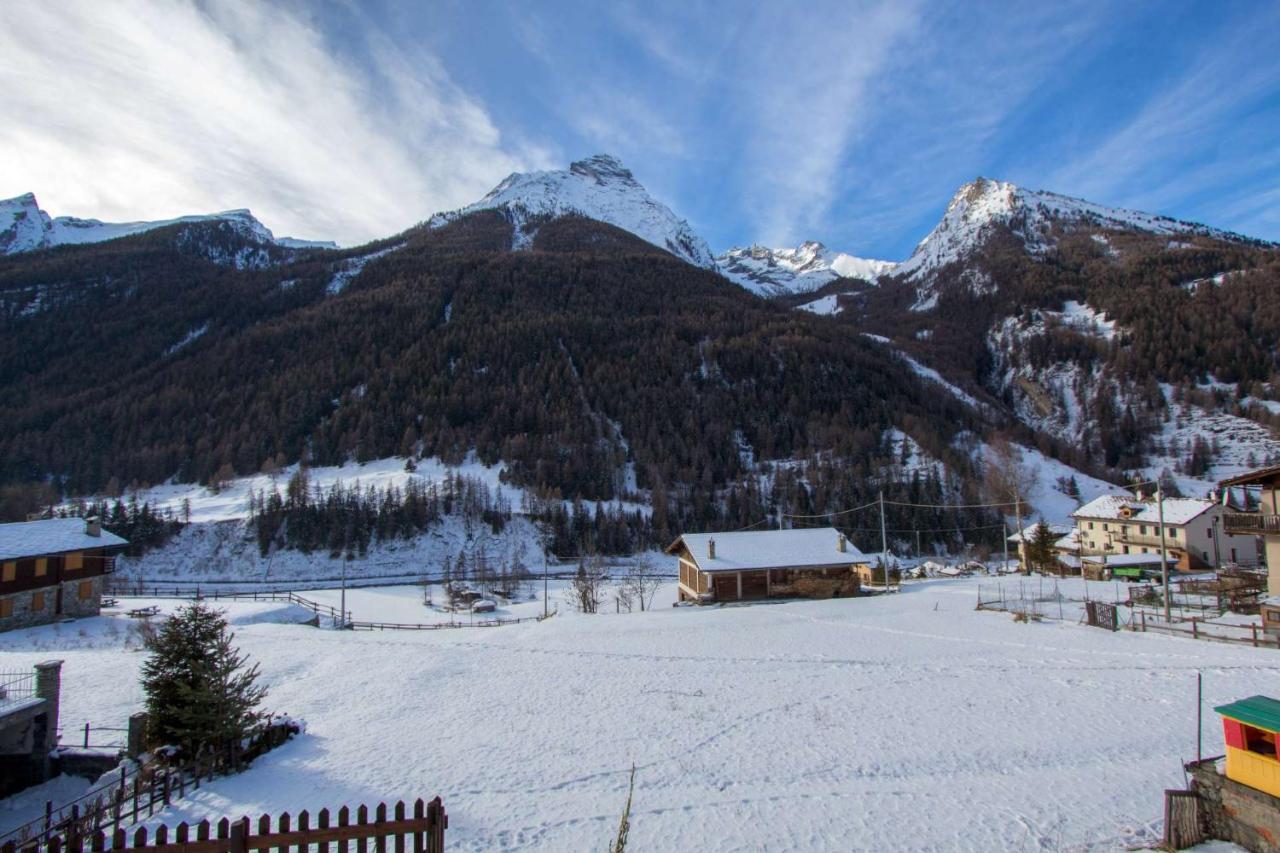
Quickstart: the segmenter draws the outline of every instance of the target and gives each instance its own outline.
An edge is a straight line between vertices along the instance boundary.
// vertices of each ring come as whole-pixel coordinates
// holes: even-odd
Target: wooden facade
[[[682,537],[668,547],[667,553],[677,558],[679,579],[678,600],[700,603],[718,603],[776,598],[826,598],[856,596],[861,590],[861,575],[867,564],[860,553],[832,531],[830,549],[830,562],[815,564],[811,555],[803,564],[791,564],[784,557],[777,560],[777,565],[742,565],[726,568],[715,565],[713,540],[707,557],[699,559]]]
[[[100,610],[105,577],[115,569],[115,552],[127,545],[125,541],[79,519],[55,519],[0,526],[0,579],[0,631],[48,623],[64,618],[96,615]],[[15,529],[22,529],[16,537],[10,534]],[[68,527],[77,529],[68,535]]]

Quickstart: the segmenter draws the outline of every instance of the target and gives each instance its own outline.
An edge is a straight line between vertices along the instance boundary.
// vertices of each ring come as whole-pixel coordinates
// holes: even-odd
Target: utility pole
[[[1163,588],[1164,616],[1166,624],[1171,621],[1170,596],[1168,562],[1166,543],[1166,534],[1164,517],[1162,485],[1157,480],[1156,496],[1158,507],[1158,518],[1160,534],[1160,550],[1162,563],[1161,573]]]
[[[547,554],[549,543],[547,533],[544,529],[542,532],[542,545],[544,569],[543,575],[544,579],[544,619],[548,617],[549,613],[548,580],[548,554]]]
[[[1025,538],[1020,506],[1020,491],[1015,491],[1015,499],[1014,503],[1015,511],[1015,519],[1018,533],[1021,538]],[[1020,547],[1019,552],[1019,572],[1022,574],[1029,574],[1025,559],[1025,547]]]
[[[1008,553],[1009,545],[1008,547],[1009,538],[1007,526],[1007,521],[1002,524],[1004,536],[1004,557],[1003,572],[1007,572],[1009,557]]]
[[[1219,537],[1220,531],[1219,527],[1221,520],[1221,516],[1214,516],[1212,529],[1214,550],[1214,563],[1215,573],[1220,572],[1221,568],[1220,541]]]
[[[882,538],[882,561],[885,590],[886,593],[890,591],[889,569],[884,499],[883,490],[880,490],[879,495],[880,523]]]

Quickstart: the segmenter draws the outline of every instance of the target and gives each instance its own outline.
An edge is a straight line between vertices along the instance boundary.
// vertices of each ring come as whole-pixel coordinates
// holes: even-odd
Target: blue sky
[[[247,206],[277,232],[353,243],[399,230],[437,211],[469,203],[512,170],[557,167],[600,150],[620,156],[654,195],[690,220],[717,251],[750,241],[782,246],[811,238],[862,256],[901,260],[937,220],[956,187],[979,175],[1280,239],[1280,60],[1275,59],[1280,3],[1015,3],[973,2],[639,3],[535,2],[195,4],[123,0],[112,4],[4,4],[0,11],[0,111],[0,198],[31,190],[50,213],[132,220]]]

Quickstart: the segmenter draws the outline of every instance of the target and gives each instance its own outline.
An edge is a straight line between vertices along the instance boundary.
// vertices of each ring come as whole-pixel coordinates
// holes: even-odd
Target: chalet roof
[[[1276,465],[1254,470],[1220,481],[1219,486],[1225,487],[1268,484],[1280,478],[1280,465]]]
[[[846,540],[844,552],[838,548],[841,535],[834,527],[790,530],[683,534],[665,550],[673,554],[681,543],[687,548],[701,571],[720,571],[760,570],[769,568],[825,567],[865,562],[866,556]],[[715,541],[715,559],[710,558],[710,541]]]
[[[1022,531],[1016,532],[1008,537],[1008,542],[1019,543],[1023,541],[1034,541],[1036,530],[1040,523],[1038,522],[1025,527]],[[1046,524],[1055,536],[1055,543],[1062,539],[1075,535],[1075,527],[1057,524]]]
[[[1223,716],[1267,731],[1280,732],[1280,701],[1260,694],[1238,701],[1215,707],[1215,711]]]
[[[1104,495],[1098,497],[1074,511],[1071,515],[1076,518],[1129,521],[1159,524],[1159,510],[1154,498],[1139,499],[1129,495]],[[1215,506],[1214,502],[1202,499],[1164,498],[1164,520],[1166,525],[1184,525]],[[1133,511],[1127,519],[1120,513],[1127,507]]]
[[[61,553],[85,549],[106,548],[128,545],[126,540],[103,529],[98,537],[87,534],[84,518],[59,518],[24,522],[0,524],[0,559],[11,559]]]

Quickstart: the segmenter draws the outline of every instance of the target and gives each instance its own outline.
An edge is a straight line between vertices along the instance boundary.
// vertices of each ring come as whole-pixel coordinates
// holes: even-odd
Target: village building
[[[102,529],[98,519],[67,518],[0,524],[0,631],[52,622],[64,618],[96,615],[100,612],[105,576],[114,570],[115,553],[127,545],[126,540]]]
[[[1045,523],[1054,538],[1052,548],[1063,574],[1077,574],[1081,571],[1078,531],[1074,526]],[[1029,566],[1028,544],[1034,542],[1040,522],[1036,522],[1009,536],[1007,541],[1016,548],[1019,566]]]
[[[1165,498],[1163,502],[1164,538],[1166,553],[1174,568],[1184,572],[1214,569],[1226,564],[1256,566],[1260,557],[1256,539],[1253,535],[1239,535],[1226,530],[1222,522],[1228,510],[1217,502],[1199,499]],[[1155,497],[1139,495],[1103,495],[1073,511],[1082,562],[1101,557],[1129,555],[1161,555],[1160,509]]]
[[[1268,576],[1268,594],[1273,597],[1267,603],[1275,618],[1276,625],[1272,625],[1270,619],[1264,623],[1270,631],[1280,630],[1280,465],[1252,471],[1223,481],[1219,485],[1228,490],[1235,487],[1246,489],[1257,488],[1260,492],[1256,511],[1246,512],[1228,510],[1223,517],[1224,528],[1230,533],[1237,536],[1261,537]]]
[[[860,571],[867,569],[869,564],[865,556],[836,529],[828,528],[769,531],[683,534],[666,548],[666,553],[677,557],[679,568],[678,600],[702,603],[718,603],[757,599],[791,597],[827,598],[858,595],[860,588]]]

